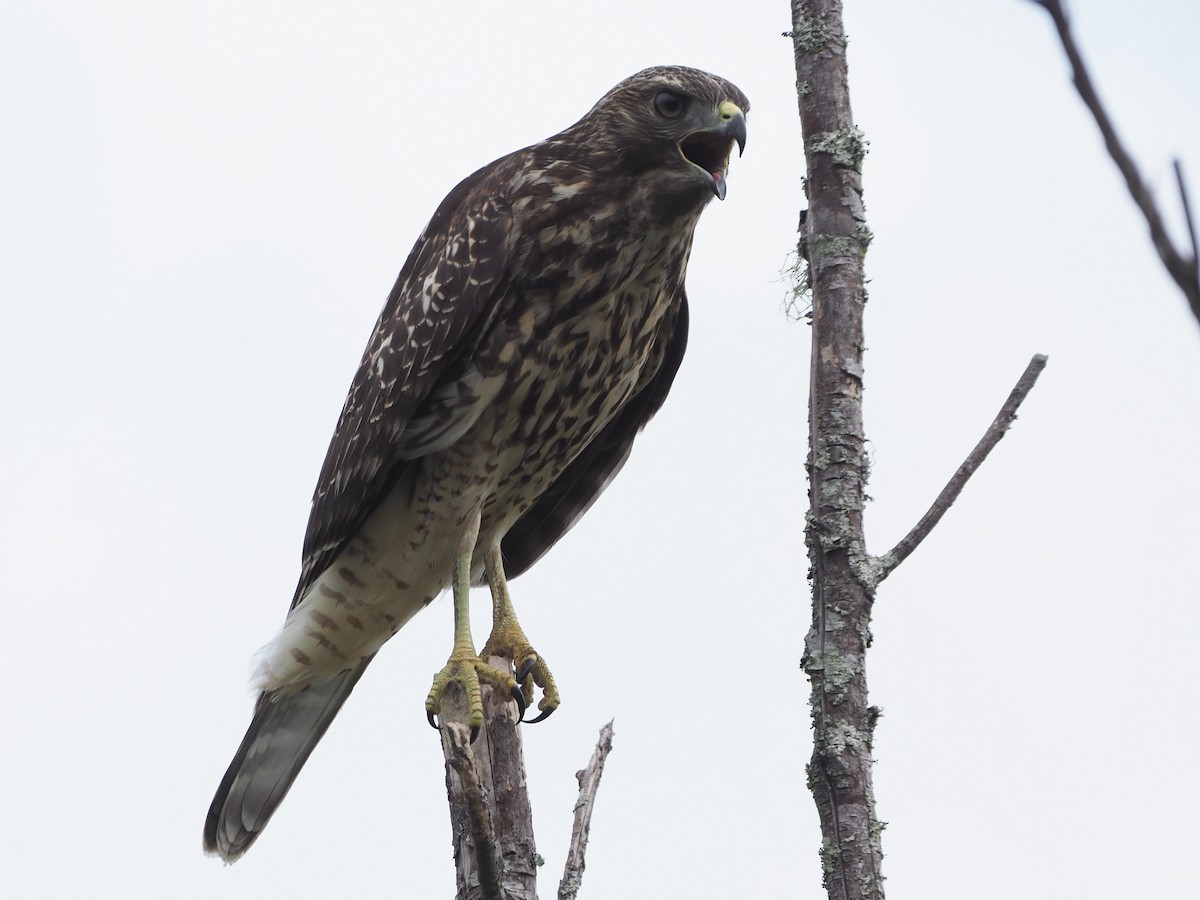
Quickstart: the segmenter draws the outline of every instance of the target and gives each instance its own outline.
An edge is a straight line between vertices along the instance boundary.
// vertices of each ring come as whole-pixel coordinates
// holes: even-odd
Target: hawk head
[[[658,191],[695,196],[703,202],[713,195],[724,200],[729,159],[734,145],[744,149],[749,101],[739,88],[722,78],[696,69],[678,66],[647,68],[616,85],[578,122],[560,137],[579,141],[581,148],[594,160],[599,171],[656,179]]]

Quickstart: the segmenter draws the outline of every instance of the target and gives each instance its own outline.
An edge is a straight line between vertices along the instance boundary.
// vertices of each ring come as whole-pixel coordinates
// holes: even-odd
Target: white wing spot
[[[584,186],[582,182],[578,182],[571,184],[558,183],[553,187],[553,199],[566,199],[574,196],[580,192]]]
[[[441,285],[436,278],[436,272],[426,277],[422,286],[422,310],[424,314],[428,314],[432,303],[433,296],[440,293]]]

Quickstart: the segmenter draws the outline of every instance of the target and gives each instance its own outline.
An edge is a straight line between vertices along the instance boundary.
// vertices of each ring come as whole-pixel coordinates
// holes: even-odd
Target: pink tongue
[[[723,177],[721,171],[715,171],[711,173],[714,183],[719,185]]]

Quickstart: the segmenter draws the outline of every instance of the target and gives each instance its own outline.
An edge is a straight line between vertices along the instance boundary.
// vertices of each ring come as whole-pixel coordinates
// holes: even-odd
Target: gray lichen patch
[[[824,731],[822,736],[824,745],[823,750],[840,756],[848,749],[855,751],[869,749],[871,741],[869,736],[845,720],[840,720],[829,725]]]
[[[810,151],[814,153],[826,153],[831,155],[835,164],[860,172],[862,162],[867,152],[868,143],[863,132],[855,126],[847,127],[815,136],[810,146]]]
[[[846,697],[846,688],[854,678],[858,669],[858,658],[851,654],[844,654],[833,648],[826,648],[825,650],[812,653],[806,663],[806,668],[809,673],[822,672],[821,687],[827,698],[836,704],[840,702]]]
[[[794,14],[793,21],[793,27],[789,34],[792,38],[794,45],[797,49],[812,53],[819,52],[828,46],[831,35],[823,22],[811,17],[798,14]]]

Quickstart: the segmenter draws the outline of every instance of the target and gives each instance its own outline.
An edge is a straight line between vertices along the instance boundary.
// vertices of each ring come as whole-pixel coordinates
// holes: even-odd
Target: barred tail
[[[303,692],[277,695],[261,694],[250,726],[217,791],[208,813],[204,829],[204,851],[218,855],[228,863],[234,862],[250,847],[284,798],[302,767],[373,658],[373,653],[350,669]]]

